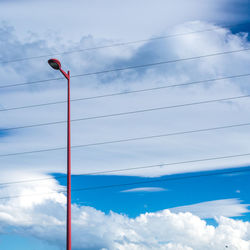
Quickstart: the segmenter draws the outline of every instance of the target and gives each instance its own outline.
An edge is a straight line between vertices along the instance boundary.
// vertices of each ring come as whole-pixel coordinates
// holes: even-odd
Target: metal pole
[[[70,76],[70,72],[69,70],[67,74],[64,70],[62,70],[60,61],[54,58],[48,60],[49,65],[54,69],[56,70],[60,70],[60,71],[64,76],[67,80],[67,131],[67,212],[66,233],[66,248],[67,250],[71,250],[71,199],[71,145],[70,124]]]
[[[68,78],[67,76],[68,84],[68,90],[67,111],[67,250],[71,250],[71,144],[70,125],[70,71],[68,71]]]

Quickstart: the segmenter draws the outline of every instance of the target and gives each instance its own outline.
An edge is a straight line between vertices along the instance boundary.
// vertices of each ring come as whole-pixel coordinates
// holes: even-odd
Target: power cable
[[[116,113],[104,115],[95,116],[79,118],[77,119],[71,119],[71,122],[77,122],[89,120],[99,119],[115,117],[127,115],[131,115],[148,112],[152,112],[162,110],[185,107],[212,103],[217,102],[233,100],[241,99],[250,97],[250,95],[243,95],[239,96],[231,97],[226,98],[216,99],[204,101],[187,103],[168,106],[158,107],[154,108],[137,110],[125,112]],[[20,129],[24,129],[38,127],[54,125],[66,123],[67,121],[65,120],[63,121],[58,121],[43,123],[27,125],[15,127],[10,128],[0,129],[0,133],[2,131],[7,131]]]
[[[246,154],[229,155],[216,157],[206,158],[191,160],[175,162],[170,162],[151,165],[127,168],[117,169],[102,171],[91,172],[82,174],[74,175],[72,177],[88,176],[95,175],[104,175],[114,173],[130,171],[143,169],[147,169],[160,167],[163,168],[167,166],[178,165],[184,164],[201,162],[218,160],[225,159],[236,158],[246,156],[250,156],[250,153],[244,153]],[[66,176],[58,175],[55,176],[46,178],[34,179],[18,181],[14,181],[10,182],[0,183],[0,186],[4,186],[16,184],[26,183],[35,182],[39,182],[54,179],[62,179],[67,178]]]
[[[95,50],[104,49],[108,48],[125,46],[140,43],[146,42],[171,38],[173,37],[184,36],[192,34],[201,33],[219,30],[221,29],[237,27],[243,24],[237,24],[235,25],[226,25],[224,26],[211,29],[207,29],[189,32],[172,34],[164,36],[155,37],[147,39],[136,40],[127,42],[115,43],[109,45],[99,46],[87,48],[79,49],[70,51],[66,51],[57,53],[52,53],[44,55],[30,57],[22,58],[11,59],[4,61],[0,61],[0,63],[5,64],[14,62],[18,62],[28,60],[30,60],[42,58],[53,56],[69,54]]]
[[[185,61],[199,59],[223,55],[237,53],[250,50],[250,48],[246,48],[244,49],[236,50],[220,52],[211,54],[203,55],[192,57],[177,59],[152,63],[136,65],[134,66],[130,66],[119,68],[105,70],[80,74],[76,75],[72,75],[71,78],[96,75],[109,73],[114,72],[119,72],[132,69],[136,69],[149,67],[162,65],[166,64],[175,63],[182,61]],[[64,79],[63,77],[58,77],[60,78],[54,78],[41,80],[29,82],[4,85],[0,86],[0,88],[6,88],[22,86],[29,85],[46,82],[50,81],[54,81]]]
[[[86,97],[74,99],[71,99],[71,102],[75,102],[89,100],[103,98],[116,96],[130,94],[157,90],[170,88],[174,87],[178,87],[192,85],[217,81],[237,78],[246,77],[250,76],[250,72],[245,74],[234,75],[217,78],[208,79],[204,80],[188,82],[184,83],[167,85],[163,86],[155,87],[151,88],[147,88],[136,90],[131,91],[119,92],[101,95]],[[8,108],[0,109],[0,112],[15,110],[33,108],[45,106],[60,104],[67,103],[67,101],[59,101],[55,102],[51,102],[38,104],[22,106],[12,107]]]
[[[223,173],[212,173],[200,174],[188,176],[177,177],[167,178],[163,178],[159,180],[142,181],[126,183],[119,184],[105,185],[96,186],[83,188],[73,189],[71,190],[75,192],[78,191],[82,191],[93,190],[110,188],[127,186],[144,184],[149,183],[162,182],[167,181],[180,180],[193,178],[197,178],[209,176],[213,176],[220,175],[236,173],[249,172],[250,172],[250,169],[242,169],[240,170],[235,170],[227,171],[223,171]]]
[[[120,143],[129,142],[142,140],[159,138],[171,136],[183,135],[188,134],[194,133],[205,132],[224,129],[240,127],[249,126],[250,124],[250,123],[243,123],[239,124],[236,124],[224,126],[214,127],[201,129],[184,131],[171,133],[156,135],[146,136],[140,137],[128,138],[124,139],[107,141],[91,143],[89,144],[77,145],[70,147],[73,148],[82,148],[96,146],[97,146]],[[4,154],[1,154],[0,157],[7,157],[12,156],[29,154],[36,153],[40,153],[53,151],[57,151],[66,149],[66,147],[58,147],[54,148],[44,149],[37,150],[20,152]]]
[[[61,80],[65,79],[62,77],[57,77],[59,78],[53,78],[41,80],[28,82],[23,83],[19,83],[8,85],[3,85],[1,86],[0,84],[0,89],[3,88],[16,87],[28,85],[32,85],[34,84],[47,82]]]
[[[125,183],[106,185],[95,186],[82,188],[71,189],[72,192],[86,191],[93,190],[98,190],[110,188],[122,187],[127,186],[144,184],[153,183],[163,182],[168,181],[172,181],[188,179],[206,177],[213,176],[217,176],[221,175],[239,173],[250,172],[250,168],[245,168],[247,169],[230,170],[221,172],[214,172],[204,173],[193,175],[184,176],[170,177],[163,178],[155,180],[142,181]],[[58,193],[66,193],[65,189],[61,191],[60,190],[51,192],[43,193],[32,194],[20,195],[10,196],[0,197],[0,200],[6,199],[10,199],[24,197],[36,196],[53,194]]]

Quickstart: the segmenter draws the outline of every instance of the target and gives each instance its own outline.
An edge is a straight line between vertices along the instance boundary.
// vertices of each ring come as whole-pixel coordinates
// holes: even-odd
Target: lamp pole
[[[66,72],[62,70],[60,61],[56,59],[51,59],[47,61],[51,67],[56,70],[60,70],[60,71],[64,76],[67,80],[67,131],[67,226],[66,231],[67,240],[66,242],[67,250],[71,250],[71,141],[70,114],[70,71]]]

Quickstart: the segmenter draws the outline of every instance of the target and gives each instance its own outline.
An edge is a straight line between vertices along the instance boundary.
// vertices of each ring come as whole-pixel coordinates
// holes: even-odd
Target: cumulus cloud
[[[73,249],[115,249],[127,250],[132,249],[173,249],[178,250],[182,249],[189,250],[193,249],[198,250],[219,250],[224,249],[226,245],[231,249],[247,250],[250,246],[250,223],[219,216],[217,220],[218,226],[208,225],[204,220],[189,212],[172,212],[166,209],[158,212],[142,214],[134,218],[112,212],[106,214],[91,207],[72,204],[72,239]],[[1,195],[19,190],[20,196],[11,199],[1,200],[0,207],[0,221],[3,234],[7,229],[12,230],[23,235],[31,235],[59,246],[63,247],[65,243],[65,216],[66,212],[65,197],[62,193],[54,192],[60,187],[55,180],[51,179],[37,185],[30,183],[25,186],[16,187],[12,186],[1,188]],[[27,196],[29,193],[42,192],[52,192],[46,195]],[[224,209],[232,209],[230,203],[234,203],[229,200],[229,203],[222,201]],[[209,209],[212,207],[205,204],[202,209]]]

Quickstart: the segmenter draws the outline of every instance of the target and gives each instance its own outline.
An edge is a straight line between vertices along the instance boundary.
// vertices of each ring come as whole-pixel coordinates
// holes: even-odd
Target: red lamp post
[[[68,93],[67,98],[68,96],[67,103],[67,244],[67,250],[71,250],[71,149],[70,128],[70,71],[67,73],[61,69],[61,64],[59,60],[55,59],[51,59],[47,61],[51,67],[56,70],[60,70],[60,71],[64,76],[67,80],[68,84]]]

